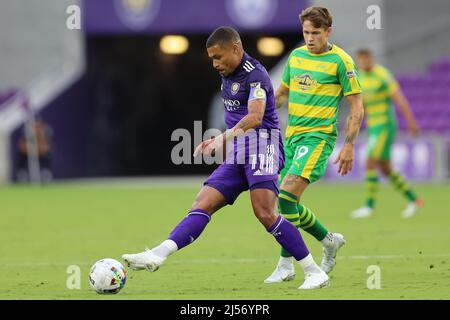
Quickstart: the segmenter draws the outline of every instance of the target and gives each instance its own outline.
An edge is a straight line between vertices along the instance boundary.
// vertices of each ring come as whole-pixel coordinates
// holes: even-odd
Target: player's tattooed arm
[[[362,122],[364,114],[364,111],[361,94],[356,94],[347,96],[347,100],[350,108],[350,114],[348,118],[347,129],[347,133],[344,146],[343,147],[334,163],[339,163],[338,171],[342,176],[345,175],[352,170],[354,157],[354,143],[356,142]]]
[[[362,101],[362,98],[360,94],[351,95],[347,96],[347,100],[349,104],[350,109],[350,113],[347,122],[347,136],[346,134],[345,144],[352,144],[352,145],[356,142],[363,119],[364,115],[364,109]]]
[[[239,121],[232,130],[233,132],[233,136],[238,136],[245,133],[247,130],[254,129],[261,125],[262,123],[266,106],[266,101],[262,99],[255,99],[248,102],[248,114]]]
[[[289,88],[288,88],[282,84],[281,83],[278,89],[277,89],[275,94],[276,102],[276,109],[280,109],[281,108],[287,103],[289,95]]]

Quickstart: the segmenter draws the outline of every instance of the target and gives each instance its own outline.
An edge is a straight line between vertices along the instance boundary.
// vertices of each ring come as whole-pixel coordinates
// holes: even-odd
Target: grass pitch
[[[278,284],[267,285],[262,282],[273,270],[278,259],[279,246],[253,216],[248,193],[242,194],[234,206],[225,208],[214,215],[212,221],[195,243],[170,257],[157,273],[129,271],[126,287],[116,296],[101,296],[91,290],[87,279],[90,266],[99,259],[108,257],[120,260],[121,254],[137,252],[160,243],[187,212],[200,186],[185,186],[79,185],[75,184],[46,186],[42,187],[16,186],[0,188],[0,211],[1,217],[0,248],[1,270],[4,275],[0,292],[0,299],[450,299],[450,209],[447,201],[450,187],[442,185],[419,185],[415,188],[425,200],[425,206],[418,215],[410,219],[401,219],[400,214],[406,204],[405,200],[387,184],[381,187],[376,215],[371,219],[355,220],[349,219],[349,212],[362,204],[364,195],[362,185],[342,185],[317,183],[304,194],[304,201],[330,230],[343,233],[348,243],[338,253],[337,265],[331,276],[331,286],[327,289],[308,291],[297,290],[303,279],[302,270],[297,266],[297,277],[294,281]],[[66,272],[71,265],[79,266],[81,271],[81,289],[68,290],[67,282],[71,275]],[[318,264],[321,259],[321,246],[313,237],[301,232]],[[380,268],[381,289],[368,289],[367,284],[372,273],[368,273],[374,265]]]

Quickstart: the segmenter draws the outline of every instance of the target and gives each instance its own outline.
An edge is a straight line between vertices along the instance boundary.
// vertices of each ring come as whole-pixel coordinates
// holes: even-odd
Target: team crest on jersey
[[[232,84],[231,87],[231,91],[232,95],[234,95],[239,91],[240,85],[240,84],[236,82]]]
[[[313,79],[311,75],[307,73],[306,73],[299,76],[294,76],[294,81],[299,84],[301,90],[305,91],[309,90],[317,85],[317,81]]]

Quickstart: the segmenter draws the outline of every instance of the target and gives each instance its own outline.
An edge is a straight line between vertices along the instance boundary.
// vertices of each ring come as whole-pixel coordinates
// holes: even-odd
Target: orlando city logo
[[[232,95],[236,95],[239,90],[240,86],[240,84],[236,82],[232,84],[231,87],[231,91]]]
[[[313,88],[317,85],[317,81],[313,79],[311,75],[307,73],[306,73],[299,76],[294,76],[294,81],[299,84],[301,90],[305,91],[309,90]]]

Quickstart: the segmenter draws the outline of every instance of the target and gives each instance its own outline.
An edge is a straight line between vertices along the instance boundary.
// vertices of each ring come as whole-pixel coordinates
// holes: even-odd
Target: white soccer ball
[[[102,294],[116,294],[125,286],[126,280],[126,271],[122,264],[118,261],[110,258],[106,258],[96,262],[91,268],[89,276],[89,282],[91,286],[97,293]]]

